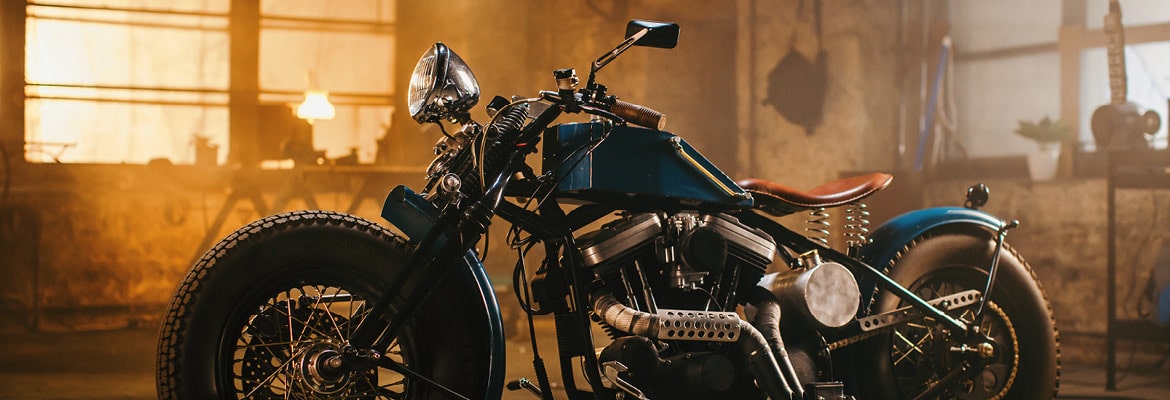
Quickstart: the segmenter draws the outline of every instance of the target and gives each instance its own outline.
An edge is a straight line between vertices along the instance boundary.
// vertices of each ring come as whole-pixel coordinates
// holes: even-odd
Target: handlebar
[[[592,114],[611,119],[618,120],[653,129],[660,130],[664,129],[666,120],[665,115],[648,107],[619,100],[615,98],[611,106],[594,102],[582,103],[579,96],[574,98],[573,107],[588,114]],[[542,99],[558,104],[564,104],[560,93],[548,91],[541,91],[540,95]]]
[[[666,120],[665,115],[657,111],[644,106],[614,99],[615,101],[610,111],[631,123],[642,126],[659,130],[665,129]]]

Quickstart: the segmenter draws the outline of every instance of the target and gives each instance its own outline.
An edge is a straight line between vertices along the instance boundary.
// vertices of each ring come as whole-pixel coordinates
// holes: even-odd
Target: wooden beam
[[[229,162],[247,167],[258,164],[259,132],[258,128],[259,82],[260,0],[232,0],[229,16],[230,48],[229,121]]]
[[[1083,49],[1080,45],[1085,31],[1081,23],[1062,25],[1059,32],[1058,47],[1060,70],[1060,117],[1071,129],[1071,133],[1062,144],[1061,157],[1058,172],[1061,176],[1070,176],[1073,170],[1073,161],[1071,155],[1075,154],[1080,138],[1079,130],[1080,72],[1081,74],[1080,56]]]
[[[17,162],[24,160],[23,151],[25,140],[25,59],[27,4],[24,0],[0,1],[0,144],[3,148],[6,157]]]

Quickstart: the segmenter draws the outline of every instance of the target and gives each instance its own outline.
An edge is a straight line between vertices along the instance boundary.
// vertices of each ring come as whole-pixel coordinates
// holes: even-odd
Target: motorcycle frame
[[[982,211],[956,207],[939,207],[913,211],[893,219],[875,230],[872,242],[860,250],[858,259],[823,246],[754,211],[744,210],[732,213],[744,223],[764,230],[780,244],[795,251],[818,250],[825,259],[840,263],[853,271],[862,280],[868,280],[893,293],[923,313],[934,317],[958,332],[969,332],[966,324],[956,320],[891,279],[873,265],[883,265],[891,260],[898,249],[926,232],[946,226],[971,226],[1002,233],[1007,223]],[[572,232],[618,209],[600,205],[580,207],[566,215],[552,195],[537,211],[527,210],[509,202],[498,202],[494,211],[497,216],[516,225],[552,248],[565,251],[564,264],[553,264],[568,281],[564,283],[572,305],[557,316],[556,327],[560,338],[567,328],[580,339],[577,344],[557,342],[561,349],[562,378],[570,399],[589,398],[592,393],[579,391],[574,383],[572,357],[582,356],[585,367],[583,371],[595,392],[607,389],[601,386],[601,374],[590,333],[589,306],[582,280],[591,278],[576,249]],[[423,294],[408,297],[416,300],[402,305],[399,310],[417,309],[446,273],[472,273],[480,287],[470,293],[446,294],[448,295],[480,295],[491,323],[492,366],[488,394],[496,396],[502,393],[505,343],[500,309],[483,266],[472,251],[461,251],[459,257],[434,257],[413,271],[430,272],[417,279],[430,283],[430,287],[414,287],[410,292]],[[405,186],[397,186],[388,197],[381,216],[404,233],[415,246],[414,254],[443,252],[435,249],[451,245],[456,241],[438,240],[452,230],[434,206]],[[650,205],[646,208],[669,208],[670,204]],[[422,246],[432,235],[430,247]],[[390,340],[385,334],[377,342]],[[519,181],[515,184],[522,187],[527,182]],[[378,333],[392,333],[385,329]]]
[[[585,374],[594,393],[605,391],[591,335],[590,306],[585,284],[592,279],[591,272],[583,265],[572,232],[619,209],[620,204],[582,207],[567,213],[561,208],[557,189],[550,189],[534,212],[502,200],[506,194],[534,194],[533,188],[541,187],[525,162],[540,140],[542,133],[554,132],[559,126],[544,129],[564,111],[556,106],[547,109],[523,129],[505,166],[491,179],[482,196],[464,208],[449,203],[442,211],[405,186],[397,186],[387,198],[381,215],[406,235],[413,247],[408,265],[416,265],[390,284],[385,295],[375,302],[369,317],[362,321],[350,339],[350,346],[359,354],[387,347],[449,272],[474,274],[479,290],[445,295],[480,295],[491,325],[492,367],[487,384],[489,398],[497,398],[502,394],[505,346],[499,304],[474,249],[494,217],[498,216],[545,243],[551,272],[564,280],[559,298],[569,297],[570,303],[554,306],[561,360],[563,384],[570,399],[584,399],[593,394],[576,389],[572,357],[583,357]],[[713,210],[734,215],[743,223],[764,230],[780,245],[800,253],[815,249],[827,260],[839,263],[851,270],[860,282],[871,282],[889,291],[925,315],[935,318],[957,333],[976,334],[967,324],[953,318],[896,282],[872,265],[886,265],[905,244],[931,230],[944,226],[971,225],[999,233],[986,289],[992,288],[1000,248],[1007,229],[1016,226],[979,210],[951,207],[931,208],[909,212],[882,225],[855,258],[815,242],[752,210],[750,196],[736,204],[716,204]],[[400,365],[383,365],[457,398],[466,397],[412,372]],[[678,200],[649,198],[638,208],[648,210],[680,210]],[[391,305],[404,289],[408,291],[395,316],[388,315]],[[700,154],[684,154],[689,158],[697,157],[703,161],[691,163],[701,169],[710,164]],[[569,333],[578,338],[576,347],[562,341]],[[978,309],[982,309],[989,296],[983,296]],[[362,363],[361,357],[350,357],[357,365]],[[512,180],[518,172],[525,177]],[[556,257],[561,250],[566,257]]]

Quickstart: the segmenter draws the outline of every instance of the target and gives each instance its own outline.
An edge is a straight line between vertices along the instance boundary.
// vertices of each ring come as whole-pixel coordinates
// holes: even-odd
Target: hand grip
[[[615,101],[610,111],[629,122],[637,125],[659,130],[664,129],[666,120],[665,115],[647,107],[615,99]]]

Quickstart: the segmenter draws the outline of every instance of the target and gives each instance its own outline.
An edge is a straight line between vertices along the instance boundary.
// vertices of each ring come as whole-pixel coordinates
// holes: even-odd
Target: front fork
[[[399,334],[407,321],[411,319],[444,276],[451,270],[458,260],[470,251],[486,232],[497,209],[503,200],[505,190],[515,171],[521,170],[528,155],[535,151],[534,147],[543,129],[560,115],[561,111],[556,107],[549,107],[525,127],[517,139],[516,145],[502,169],[475,203],[463,210],[450,206],[445,208],[434,225],[415,247],[408,264],[416,267],[397,277],[382,297],[375,302],[368,317],[362,321],[351,336],[349,346],[360,349],[375,349],[386,348]],[[410,290],[406,300],[393,316],[389,312],[390,306],[408,286]],[[420,277],[412,285],[406,285],[413,276],[420,273],[414,271],[422,271]]]
[[[449,206],[441,212],[432,227],[414,246],[407,264],[413,267],[398,275],[387,287],[383,295],[372,303],[366,317],[361,320],[340,354],[323,361],[318,367],[325,373],[334,374],[368,369],[376,365],[401,373],[410,379],[458,399],[468,398],[385,357],[380,352],[390,346],[406,325],[417,313],[442,280],[474,247],[486,232],[496,209],[502,200],[504,188],[512,177],[511,173],[501,173],[491,184],[483,197],[463,211]],[[502,171],[513,171],[523,164],[527,151],[515,151]]]

